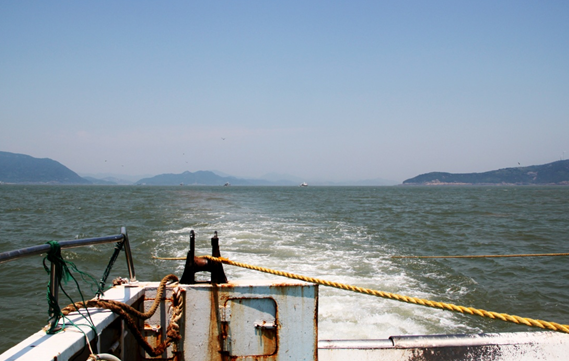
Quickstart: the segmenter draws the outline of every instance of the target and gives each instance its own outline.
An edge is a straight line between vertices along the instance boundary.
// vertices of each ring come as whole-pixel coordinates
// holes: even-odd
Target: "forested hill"
[[[462,184],[469,185],[569,185],[569,160],[562,160],[547,164],[524,167],[507,168],[480,173],[470,173],[458,174],[438,172],[434,172],[423,174],[413,178],[405,180],[402,184],[409,185],[458,185]]]
[[[5,152],[0,152],[0,183],[50,184],[91,184],[91,183],[60,163],[48,158],[35,158],[28,155]]]
[[[222,177],[210,171],[198,171],[193,173],[188,171],[178,174],[163,174],[152,177],[139,180],[136,184],[143,185],[223,185],[227,183],[234,185],[269,185],[271,182],[260,180],[252,180],[240,179],[233,177]]]

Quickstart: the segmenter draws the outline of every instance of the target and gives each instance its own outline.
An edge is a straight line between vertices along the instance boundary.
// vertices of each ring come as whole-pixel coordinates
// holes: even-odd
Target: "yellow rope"
[[[380,291],[319,279],[271,269],[233,261],[222,257],[218,258],[210,256],[202,256],[213,261],[276,275],[331,287],[371,295],[419,305],[470,314],[504,321],[534,327],[569,333],[569,325],[564,325],[552,322],[538,320],[478,309],[422,299],[414,297],[410,297],[387,292]]]
[[[545,253],[543,254],[520,254],[498,255],[469,255],[447,256],[394,256],[390,257],[399,259],[404,258],[463,258],[489,258],[512,257],[536,257],[559,256],[569,256],[569,253]]]

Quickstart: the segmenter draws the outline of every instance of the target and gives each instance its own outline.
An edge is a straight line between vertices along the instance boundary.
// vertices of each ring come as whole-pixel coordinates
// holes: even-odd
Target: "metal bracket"
[[[276,321],[270,322],[268,322],[263,320],[261,321],[257,321],[254,323],[254,327],[256,328],[263,329],[276,329],[277,327]]]
[[[219,308],[219,312],[220,322],[230,322],[231,314],[231,308],[228,304],[228,306],[220,306]]]

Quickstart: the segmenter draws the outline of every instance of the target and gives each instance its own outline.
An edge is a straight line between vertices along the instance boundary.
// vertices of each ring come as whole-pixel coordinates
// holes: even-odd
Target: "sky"
[[[252,178],[271,173],[289,174],[307,180],[345,181],[381,178],[398,182],[431,171],[465,173],[548,163],[569,157],[569,1],[359,1],[318,0],[310,1],[22,1],[0,1],[0,150],[54,159],[80,174],[152,175],[214,169],[237,177]]]

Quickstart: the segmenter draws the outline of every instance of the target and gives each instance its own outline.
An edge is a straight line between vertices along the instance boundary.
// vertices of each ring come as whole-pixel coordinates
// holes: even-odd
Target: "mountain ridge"
[[[433,172],[422,174],[404,181],[402,185],[569,185],[569,160],[561,160],[546,164],[523,167],[506,168],[479,173],[457,173]]]
[[[41,184],[92,184],[89,180],[83,178],[62,164],[54,160],[47,158],[35,158],[29,155],[14,153],[0,151],[0,183]]]
[[[234,185],[273,185],[271,182],[257,179],[253,180],[243,179],[231,176],[223,177],[211,171],[200,171],[192,172],[186,171],[180,174],[167,173],[154,176],[155,177],[144,178],[136,182],[137,185],[219,185],[223,185],[227,183]]]
[[[299,184],[298,179],[296,183],[291,176],[270,173],[260,179],[249,179],[239,178],[216,171],[200,171],[194,172],[186,171],[180,174],[169,173],[143,178],[131,183],[117,178],[102,178],[82,177],[59,162],[48,158],[35,158],[29,155],[0,151],[0,184],[10,183],[21,184],[58,184],[111,185],[126,184],[149,185],[223,185],[227,183],[234,185],[294,186]],[[478,173],[457,173],[435,172],[426,173],[403,181],[402,185],[569,185],[569,160],[561,160],[546,164],[523,167],[506,168]],[[344,182],[339,183],[329,182],[313,182],[312,185],[365,185],[370,186],[383,185],[384,180],[378,179],[373,180]]]

